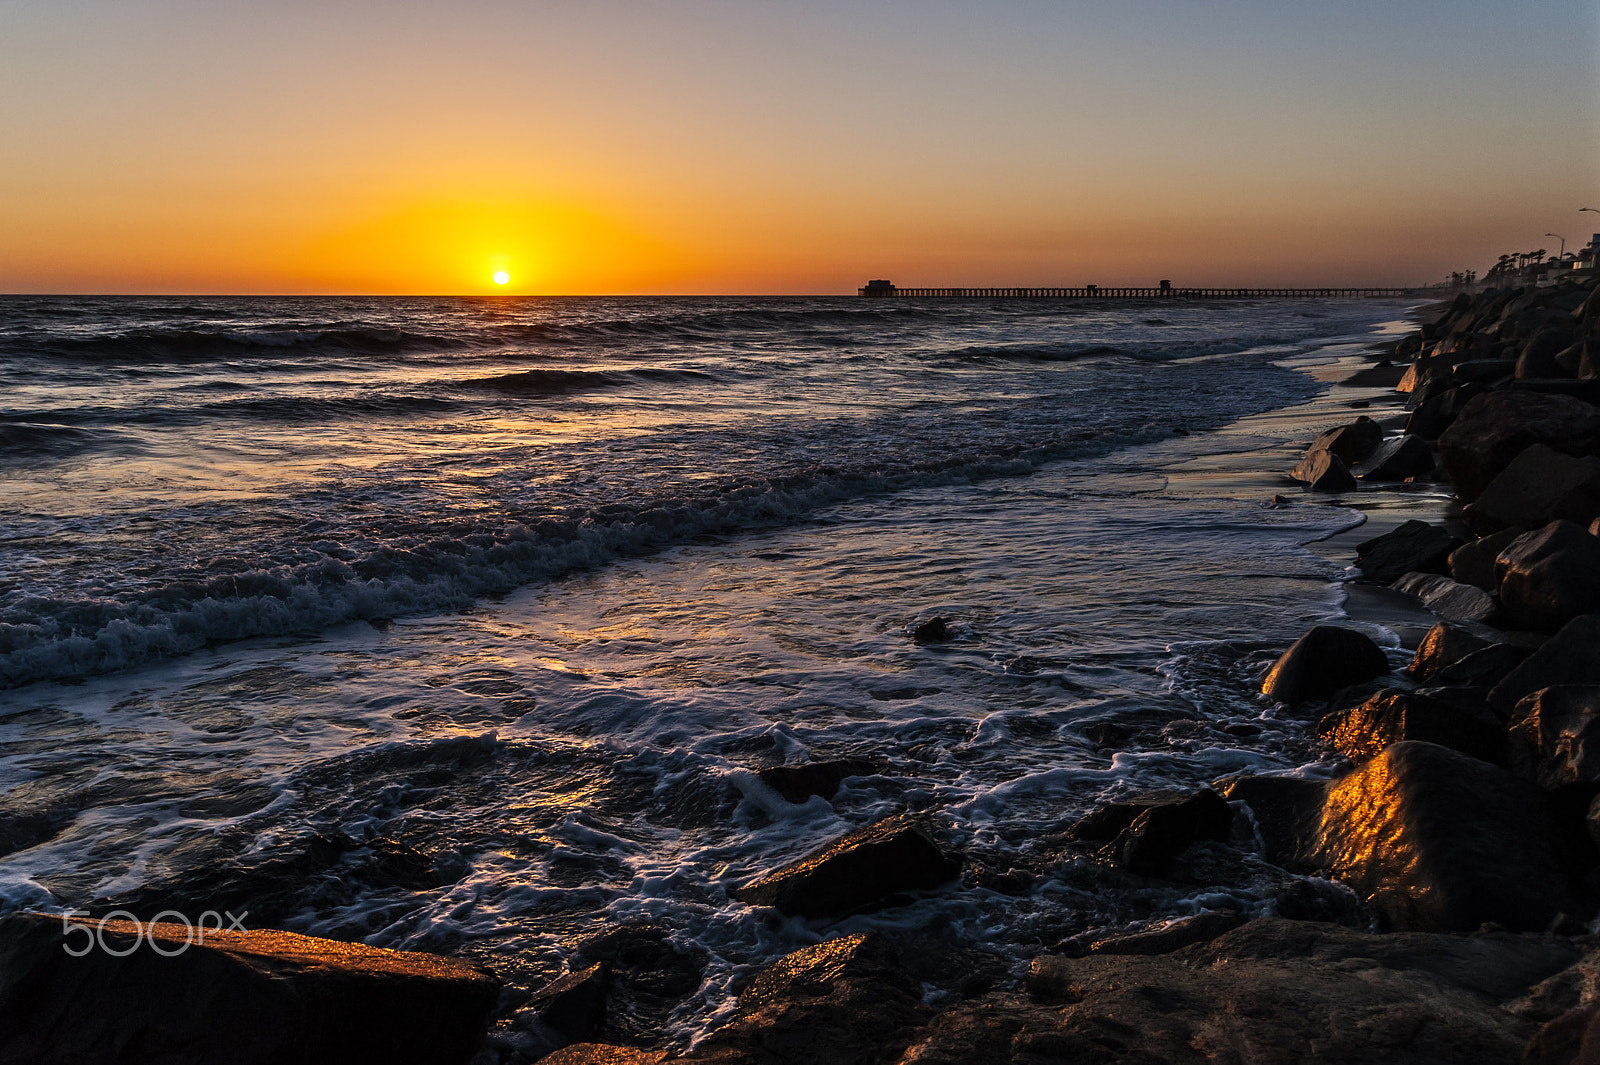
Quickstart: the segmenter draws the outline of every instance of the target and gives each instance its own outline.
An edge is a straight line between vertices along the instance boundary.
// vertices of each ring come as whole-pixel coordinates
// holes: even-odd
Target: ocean
[[[1010,967],[1076,936],[1206,909],[1270,910],[1285,874],[1236,864],[1179,883],[1143,882],[1051,843],[1095,804],[1147,788],[1193,788],[1232,772],[1326,774],[1304,721],[1268,706],[1254,690],[1265,665],[1310,624],[1341,617],[1343,566],[1306,546],[1362,521],[1341,506],[1273,505],[1268,490],[1182,473],[1286,442],[1247,416],[1304,403],[1329,387],[1312,372],[1399,335],[1408,305],[1380,300],[1075,302],[816,298],[2,298],[0,312],[0,909],[129,906],[137,912],[251,902],[246,924],[467,956],[499,970],[509,987],[493,1053],[525,1061],[550,1044],[517,1004],[609,929],[640,929],[682,985],[667,997],[638,993],[621,1025],[687,1043],[727,1014],[733,992],[756,966],[838,932],[883,927]],[[969,864],[965,882],[837,922],[789,919],[730,900],[727,888],[857,827],[904,810],[918,811]],[[834,799],[789,804],[755,776],[767,766],[840,757],[871,759],[880,771],[848,779]],[[918,644],[909,628],[939,615],[950,639]]]

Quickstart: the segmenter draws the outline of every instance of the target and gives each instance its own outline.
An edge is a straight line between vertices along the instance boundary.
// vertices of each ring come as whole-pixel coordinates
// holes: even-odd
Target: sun
[[[494,283],[502,286],[508,284],[510,280],[510,276],[508,272],[501,270],[495,272],[492,276]]]

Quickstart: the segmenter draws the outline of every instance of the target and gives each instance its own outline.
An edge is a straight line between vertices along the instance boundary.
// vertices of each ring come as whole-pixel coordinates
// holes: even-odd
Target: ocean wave
[[[5,348],[27,355],[110,364],[188,364],[249,358],[269,360],[282,355],[394,355],[404,353],[431,353],[459,350],[469,345],[464,338],[421,333],[395,328],[361,327],[264,327],[249,329],[144,328],[93,336],[58,335],[6,340]]]
[[[68,425],[12,421],[0,423],[0,461],[57,457],[74,454],[99,447],[126,443],[126,438],[117,433],[91,430]]]
[[[715,381],[717,376],[703,371],[646,367],[614,370],[586,370],[536,369],[477,378],[469,378],[457,382],[460,386],[518,395],[535,394],[548,394],[589,389],[617,387],[646,383],[666,384]]]

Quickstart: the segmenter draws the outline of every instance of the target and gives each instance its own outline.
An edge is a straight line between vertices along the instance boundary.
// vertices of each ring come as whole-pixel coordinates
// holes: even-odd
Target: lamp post
[[[1551,233],[1546,233],[1545,236],[1557,236],[1561,243],[1558,258],[1564,257],[1564,252],[1565,238],[1559,234]]]

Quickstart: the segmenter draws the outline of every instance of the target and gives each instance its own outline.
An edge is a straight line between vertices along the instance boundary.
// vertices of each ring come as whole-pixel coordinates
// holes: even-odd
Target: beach
[[[1286,478],[1314,439],[1365,414],[1396,436],[1408,417],[1393,374],[1350,378],[1390,357],[1412,327],[1407,305],[1374,301],[885,307],[821,300],[544,307],[496,318],[481,307],[251,307],[202,308],[99,307],[96,325],[64,327],[47,304],[13,315],[6,343],[32,360],[26,400],[5,412],[17,536],[7,543],[0,886],[7,911],[250,912],[247,925],[461,959],[499,982],[480,1063],[534,1061],[568,1043],[610,1044],[713,1060],[823,1060],[835,1051],[762,1042],[797,1017],[791,970],[832,1024],[882,1029],[858,1059],[983,1060],[980,1049],[927,1034],[995,1013],[1012,1040],[1077,984],[1040,958],[1160,956],[1240,935],[1239,956],[1270,956],[1299,921],[1354,958],[1385,922],[1356,889],[1270,853],[1271,820],[1228,782],[1255,777],[1322,789],[1353,771],[1314,711],[1260,694],[1262,675],[1307,629],[1332,624],[1371,639],[1388,671],[1404,668],[1437,619],[1417,598],[1354,577],[1358,546],[1404,526],[1458,521],[1452,484],[1432,475],[1317,493]],[[817,848],[880,824],[909,879],[825,904],[770,878]],[[1155,810],[1193,801],[1166,849],[1130,859],[1124,835]],[[817,964],[879,1005],[834,1008]],[[1572,964],[1575,926],[1527,968]],[[1478,1034],[1504,1043],[1518,1020]]]

